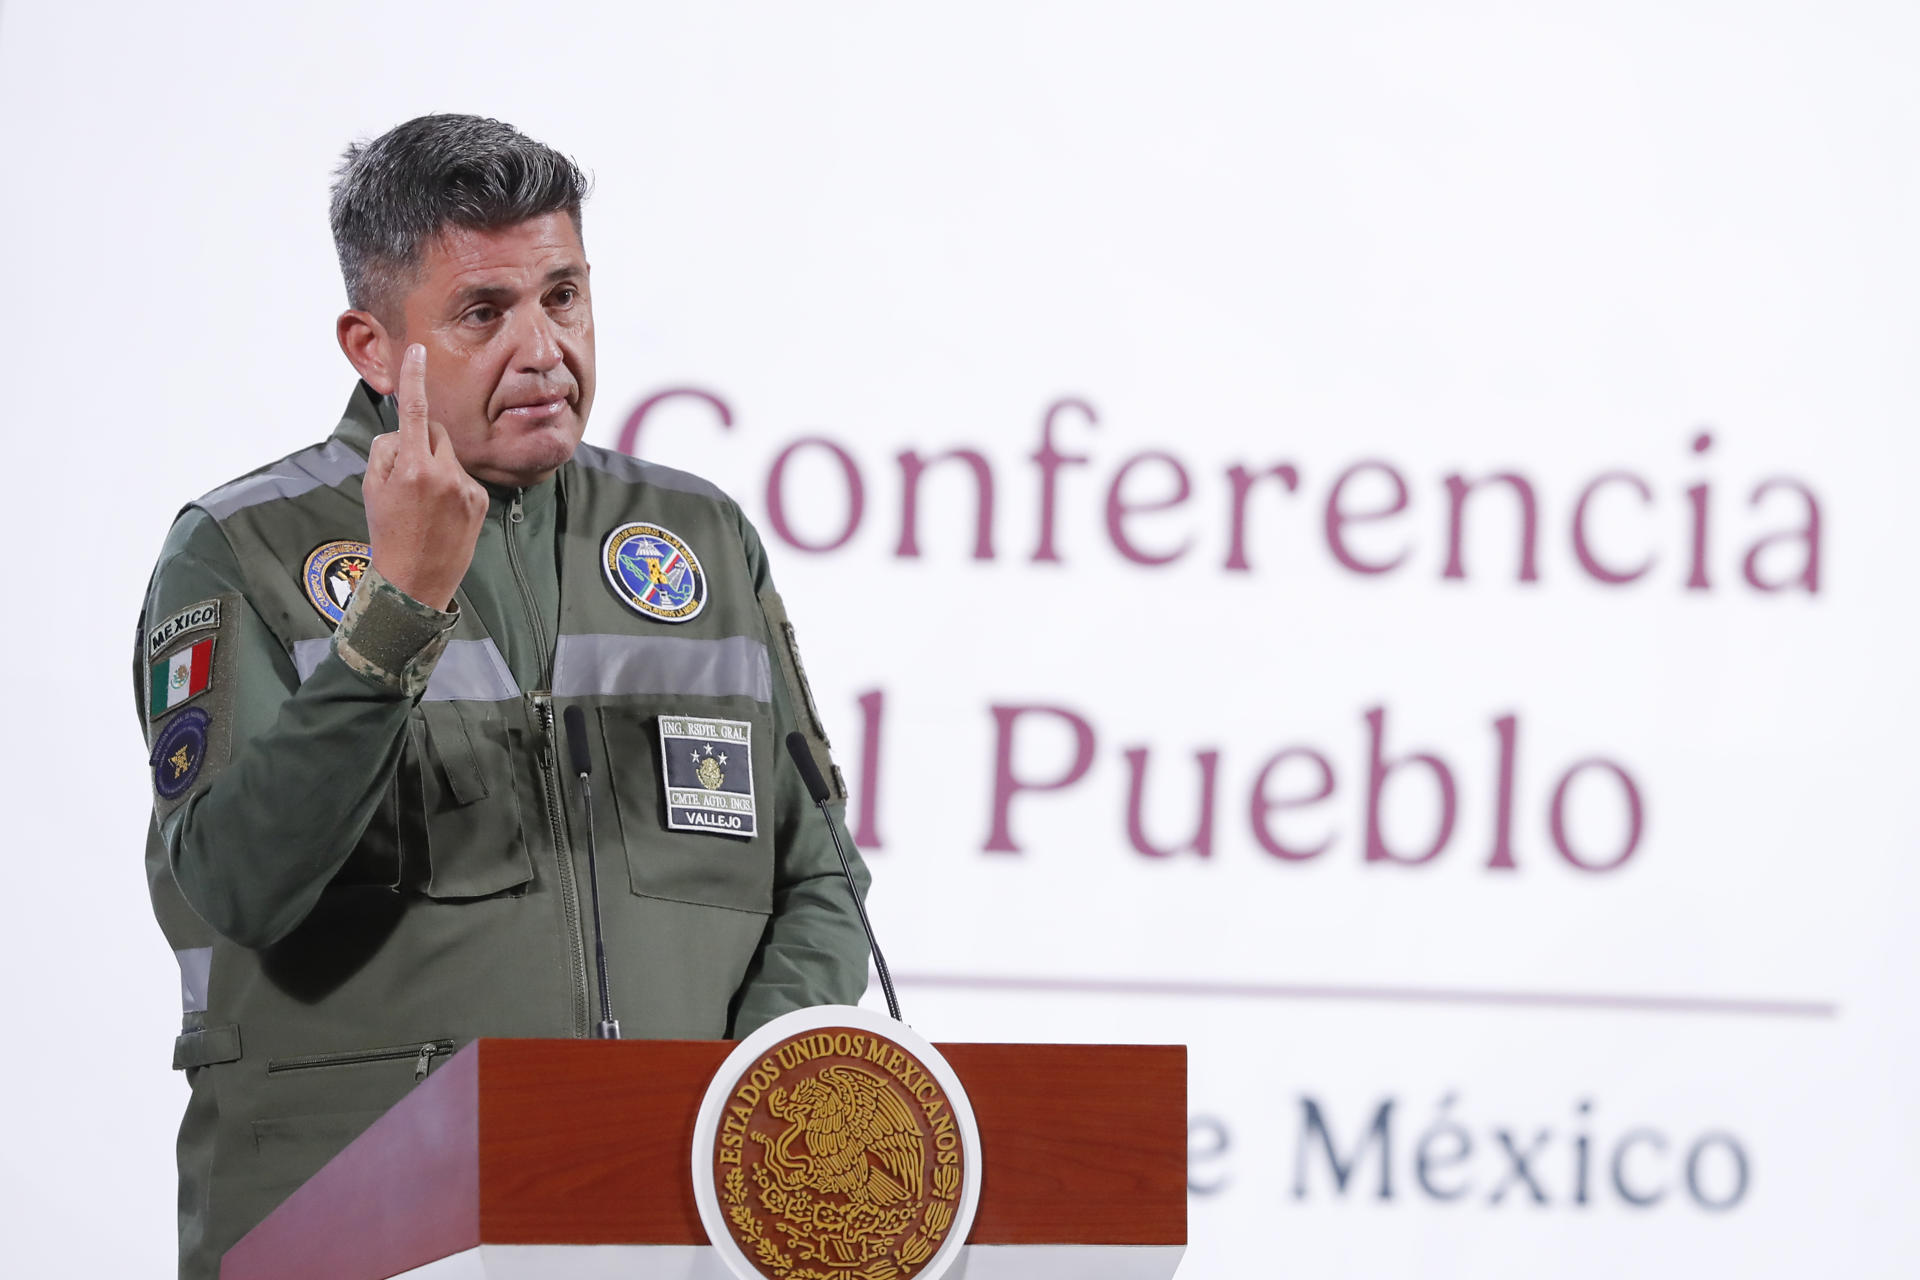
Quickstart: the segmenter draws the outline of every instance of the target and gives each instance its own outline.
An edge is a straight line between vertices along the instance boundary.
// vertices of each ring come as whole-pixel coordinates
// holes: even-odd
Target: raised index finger
[[[428,427],[429,415],[425,381],[426,349],[418,343],[409,346],[404,353],[396,396],[399,423],[398,432],[400,453],[428,454],[432,452]]]

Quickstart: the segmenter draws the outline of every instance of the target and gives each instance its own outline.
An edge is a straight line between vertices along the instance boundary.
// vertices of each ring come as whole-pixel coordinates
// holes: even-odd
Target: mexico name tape
[[[220,600],[215,598],[189,605],[149,631],[147,639],[148,658],[153,659],[176,638],[190,631],[218,627],[220,623]]]

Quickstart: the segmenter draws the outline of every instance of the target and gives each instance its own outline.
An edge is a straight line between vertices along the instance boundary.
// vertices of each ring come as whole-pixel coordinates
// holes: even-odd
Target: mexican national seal
[[[740,1280],[934,1280],[953,1263],[970,1227],[980,1179],[979,1143],[972,1112],[958,1079],[936,1050],[904,1025],[857,1008],[828,1006],[797,1011],[767,1025],[735,1050],[710,1084],[697,1124],[693,1156],[697,1200],[710,1238]]]

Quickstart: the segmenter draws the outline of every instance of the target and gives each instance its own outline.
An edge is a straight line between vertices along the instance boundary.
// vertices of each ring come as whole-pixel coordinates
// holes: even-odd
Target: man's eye
[[[579,295],[576,288],[572,286],[563,286],[554,292],[552,299],[554,304],[562,307],[571,305]]]
[[[498,312],[492,306],[480,306],[472,309],[464,315],[464,320],[469,323],[481,325],[490,324],[497,318]]]

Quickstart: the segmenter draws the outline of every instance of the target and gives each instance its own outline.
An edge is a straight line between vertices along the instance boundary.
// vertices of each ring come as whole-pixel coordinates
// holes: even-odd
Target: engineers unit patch
[[[602,548],[603,568],[608,584],[624,604],[643,615],[670,622],[686,622],[699,614],[707,599],[707,583],[699,561],[685,542],[671,531],[651,523],[635,522],[620,525],[609,534]]]
[[[752,776],[751,725],[747,722],[662,715],[659,720],[663,767],[662,774],[669,829],[752,837],[756,830],[756,808]]]
[[[189,789],[199,775],[207,755],[210,714],[202,708],[190,707],[178,712],[166,723],[157,736],[150,757],[156,793],[164,800],[173,800]]]
[[[370,546],[364,542],[348,540],[334,540],[315,548],[307,558],[301,575],[307,597],[318,613],[336,628],[343,619],[346,605],[354,589],[371,564]]]

